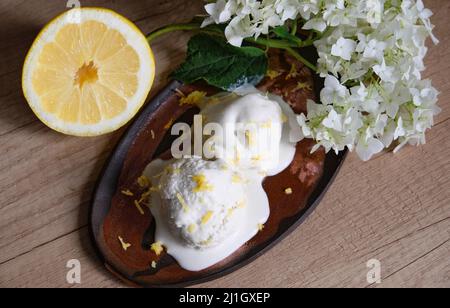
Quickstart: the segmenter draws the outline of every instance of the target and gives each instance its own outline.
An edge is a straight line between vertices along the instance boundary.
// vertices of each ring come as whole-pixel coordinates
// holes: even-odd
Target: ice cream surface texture
[[[221,160],[207,161],[200,158],[175,160],[165,168],[159,181],[162,213],[169,225],[173,234],[180,237],[189,245],[195,248],[202,248],[216,246],[222,241],[238,232],[246,219],[245,208],[247,201],[244,184],[241,173],[230,168]]]
[[[181,267],[191,271],[199,271],[214,265],[232,254],[258,233],[262,225],[268,220],[270,213],[268,198],[261,184],[267,175],[276,175],[285,169],[292,162],[300,136],[293,111],[281,98],[260,93],[255,90],[242,96],[233,94],[221,95],[207,101],[201,109],[201,114],[205,120],[205,128],[212,124],[223,128],[223,135],[215,133],[210,146],[205,141],[205,148],[210,148],[214,158],[198,157],[189,157],[165,161],[157,159],[148,165],[143,174],[151,180],[154,190],[149,203],[151,211],[156,221],[155,241],[163,243],[168,253],[177,260]]]
[[[205,121],[206,126],[210,123],[217,123],[225,131],[221,134],[225,138],[217,138],[212,151],[216,157],[222,158],[228,163],[243,169],[254,169],[272,175],[277,174],[287,167],[292,160],[295,152],[293,145],[301,139],[301,133],[294,113],[290,107],[278,96],[262,94],[256,90],[254,92],[241,96],[230,94],[207,101],[201,112]]]

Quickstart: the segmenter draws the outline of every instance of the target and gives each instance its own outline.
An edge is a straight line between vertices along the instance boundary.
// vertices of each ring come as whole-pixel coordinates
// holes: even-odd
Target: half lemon
[[[155,77],[155,65],[153,53],[144,35],[133,23],[124,17],[110,10],[98,8],[81,8],[68,11],[53,20],[42,31],[33,44],[26,58],[23,70],[22,84],[24,95],[30,106],[39,119],[52,129],[65,134],[79,136],[97,136],[117,130],[133,118],[145,102]]]

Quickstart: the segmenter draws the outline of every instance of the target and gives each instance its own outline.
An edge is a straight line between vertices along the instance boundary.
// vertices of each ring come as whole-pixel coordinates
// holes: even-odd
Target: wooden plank
[[[18,257],[12,262],[8,262],[9,266],[2,266],[0,270],[0,287],[69,287],[73,286],[67,283],[66,276],[69,269],[66,267],[69,260],[76,259],[80,261],[81,265],[81,287],[119,287],[123,285],[105,270],[101,270],[102,266],[89,245],[89,237],[86,227],[63,238],[57,239],[46,245],[34,249],[31,253]]]
[[[367,286],[365,263],[371,258],[379,258],[382,263],[383,287],[396,286],[450,286],[449,234],[450,198],[450,159],[447,154],[450,149],[450,60],[450,2],[445,0],[427,0],[425,4],[435,12],[433,19],[441,45],[430,47],[425,76],[433,79],[435,85],[441,92],[440,105],[444,110],[437,118],[438,125],[428,134],[428,145],[417,148],[408,147],[397,155],[387,153],[367,163],[360,162],[354,155],[350,156],[337,180],[316,212],[299,229],[266,255],[236,273],[203,286],[240,287],[256,287]],[[21,96],[20,71],[27,50],[41,27],[52,17],[63,11],[66,1],[23,1],[3,0],[0,5],[0,209],[0,286],[18,286],[65,287],[66,262],[73,257],[82,261],[83,287],[117,287],[122,285],[104,270],[90,250],[86,227],[88,206],[94,183],[105,161],[122,131],[103,137],[87,139],[68,137],[52,132],[36,119]],[[186,21],[201,10],[202,1],[173,0],[169,1],[141,0],[130,0],[125,3],[107,0],[81,1],[85,6],[104,6],[117,10],[134,21],[145,32],[175,21]],[[183,59],[187,35],[173,34],[155,43],[153,47],[157,58],[158,74],[153,94],[164,85],[168,74]]]
[[[450,242],[448,239],[447,241],[437,246],[436,248],[412,261],[408,264],[384,279],[382,287],[389,288],[393,288],[399,284],[409,288],[425,288],[431,286],[438,288],[448,288],[450,284],[450,267],[448,263],[448,257],[450,254]]]

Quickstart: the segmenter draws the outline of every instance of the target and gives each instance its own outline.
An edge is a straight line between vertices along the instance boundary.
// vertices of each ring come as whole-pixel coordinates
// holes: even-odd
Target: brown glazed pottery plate
[[[90,229],[93,242],[100,257],[108,270],[130,285],[144,287],[182,287],[204,282],[221,277],[238,269],[256,259],[298,227],[317,206],[335,177],[346,156],[346,151],[338,155],[331,153],[327,154],[321,149],[312,154],[313,141],[305,140],[298,143],[295,157],[291,165],[283,172],[275,176],[266,178],[263,185],[270,202],[271,215],[263,230],[229,257],[214,266],[199,272],[191,272],[181,268],[173,258],[164,252],[158,256],[149,248],[154,241],[155,222],[148,208],[142,207],[143,211],[138,210],[134,203],[144,192],[137,181],[147,164],[155,158],[165,156],[175,137],[169,135],[171,125],[178,122],[192,123],[193,115],[198,112],[197,108],[187,105],[179,106],[180,92],[186,95],[195,90],[201,90],[213,95],[217,91],[203,85],[185,86],[175,80],[147,104],[121,139],[105,167],[96,187],[90,214]],[[307,98],[315,99],[323,84],[318,77],[315,81],[312,73],[299,63],[285,55],[273,54],[269,57],[271,70],[277,72],[263,81],[258,88],[283,96],[297,113],[305,112]],[[119,238],[132,245],[125,250]],[[293,194],[285,194],[286,187],[292,188]],[[121,193],[128,190],[134,195]]]

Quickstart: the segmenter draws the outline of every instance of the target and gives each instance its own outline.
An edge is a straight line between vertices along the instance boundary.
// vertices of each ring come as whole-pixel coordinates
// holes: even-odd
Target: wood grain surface
[[[205,284],[200,287],[450,287],[450,22],[450,0],[426,0],[426,5],[434,11],[435,32],[441,41],[439,46],[430,46],[425,76],[433,79],[435,85],[441,92],[439,105],[444,111],[437,117],[435,127],[427,134],[428,144],[421,147],[407,147],[397,155],[385,153],[367,163],[360,162],[355,154],[350,155],[336,181],[319,207],[301,227],[271,251],[248,266],[224,278]],[[89,205],[94,184],[107,158],[123,131],[101,137],[87,139],[64,136],[52,131],[39,122],[27,105],[21,92],[21,68],[27,51],[42,26],[53,17],[66,9],[65,0],[1,0],[0,5],[0,287],[73,287],[66,282],[66,262],[75,258],[81,261],[82,283],[74,287],[122,287],[121,283],[106,271],[96,257],[90,243],[87,228]],[[187,21],[194,15],[202,12],[202,0],[121,0],[81,0],[83,6],[101,6],[111,8],[127,16],[146,33],[166,23]],[[184,57],[187,35],[178,33],[170,35],[154,43],[158,73],[153,95],[165,85],[170,71],[180,63]],[[378,285],[367,284],[367,261],[374,258],[379,259],[382,265],[382,283]]]

